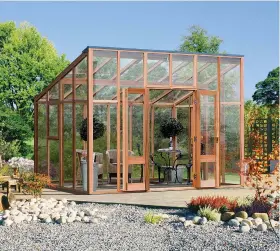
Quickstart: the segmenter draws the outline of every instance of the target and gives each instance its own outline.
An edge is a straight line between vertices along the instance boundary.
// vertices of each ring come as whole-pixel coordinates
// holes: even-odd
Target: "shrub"
[[[182,125],[179,121],[174,118],[168,118],[167,120],[163,120],[160,126],[160,131],[162,134],[164,138],[168,138],[178,136],[183,130],[184,129]]]
[[[236,200],[231,200],[227,197],[223,196],[198,196],[200,197],[192,198],[190,203],[188,205],[188,209],[194,212],[197,212],[200,208],[201,207],[205,207],[209,206],[211,209],[215,209],[222,213],[228,211],[233,211],[237,204]]]
[[[265,213],[270,214],[271,210],[272,210],[272,206],[269,202],[261,200],[254,199],[250,204],[237,206],[234,211],[237,212],[242,211],[246,211],[250,217],[252,214],[257,213]]]
[[[22,177],[20,180],[21,185],[23,189],[23,192],[29,194],[33,195],[35,197],[41,197],[42,191],[46,186],[50,186],[51,185],[51,181],[49,177],[47,175],[41,174],[37,174],[30,172],[28,173],[24,173],[23,172]]]
[[[220,219],[220,215],[217,209],[213,209],[209,206],[205,206],[207,207],[200,208],[197,213],[198,213],[198,215],[202,217],[206,217],[208,219],[206,220],[213,221],[219,221]]]
[[[163,217],[159,215],[157,215],[153,214],[155,213],[149,212],[145,214],[144,219],[146,223],[156,224],[160,223],[163,219]]]

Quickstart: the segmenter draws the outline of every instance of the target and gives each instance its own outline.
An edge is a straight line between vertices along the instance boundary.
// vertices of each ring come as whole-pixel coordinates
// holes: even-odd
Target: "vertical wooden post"
[[[77,174],[76,165],[76,102],[75,104],[76,96],[76,67],[74,67],[72,71],[72,159],[73,175],[72,173],[73,179],[73,183],[72,185],[74,190],[76,187],[76,172]]]
[[[132,152],[133,142],[133,134],[132,130],[133,126],[132,128],[133,123],[132,118],[133,120],[133,106],[131,103],[129,106],[129,121],[128,119],[129,127],[129,136],[128,138],[129,142],[128,140],[129,146],[129,150],[131,150]]]
[[[215,182],[215,186],[218,187],[220,186],[220,176],[221,178],[220,171],[221,164],[220,153],[220,96],[221,76],[221,59],[219,56],[217,59],[217,86],[216,105],[216,112],[215,110],[216,116],[216,122],[215,126],[216,136],[217,141],[216,142],[216,163]]]
[[[201,135],[200,131],[201,127],[200,122],[200,95],[199,91],[196,91],[194,95],[194,103],[193,107],[194,117],[194,126],[195,130],[194,143],[195,161],[194,166],[195,174],[195,186],[196,188],[200,188],[201,186],[201,176],[200,178],[201,162],[200,158],[201,150]]]
[[[143,112],[144,110],[143,119],[143,123],[144,121],[143,127],[143,131],[144,147],[143,152],[145,160],[144,168],[143,170],[143,174],[145,185],[145,190],[148,191],[150,190],[150,181],[149,162],[150,164],[149,157],[149,149],[150,151],[149,144],[149,139],[150,141],[149,132],[149,122],[150,108],[149,93],[149,89],[147,88],[148,80],[148,65],[147,67],[148,56],[146,52],[143,55],[143,74],[144,88],[145,90],[144,95],[144,99]]]
[[[150,129],[151,137],[151,154],[154,155],[154,124],[155,112],[154,105],[152,105],[151,108],[151,131]],[[154,178],[154,166],[152,163],[152,178]]]
[[[88,135],[87,142],[87,186],[88,184],[87,191],[90,195],[93,191],[94,180],[93,179],[93,51],[90,47],[88,50],[87,61],[87,112],[87,137]]]
[[[107,138],[106,136],[107,140],[107,150],[110,150],[110,138],[111,130],[110,115],[110,106],[108,103],[107,108]]]
[[[38,142],[38,102],[34,102],[34,172],[37,173],[38,173]]]
[[[122,155],[123,153],[122,160],[123,170],[122,170],[123,190],[125,191],[127,190],[128,176],[128,130],[127,126],[128,122],[128,105],[127,101],[128,95],[127,89],[124,89],[122,93],[122,117],[123,126],[122,127],[123,140]]]
[[[63,84],[60,82],[58,83],[59,87],[59,97],[58,116],[58,129],[59,147],[59,162],[60,176],[59,183],[60,187],[64,186],[64,115],[63,117],[64,109],[63,99],[64,97]]]
[[[84,104],[83,107],[83,119],[87,118],[87,104]],[[83,150],[86,150],[87,148],[87,142],[85,141],[83,141]]]
[[[172,118],[178,119],[177,118],[177,110],[175,105],[173,105],[172,108]],[[176,137],[172,137],[172,146],[175,151],[177,147],[177,135]],[[173,158],[175,158],[175,154],[174,153]]]
[[[49,90],[46,95],[46,101],[47,99],[46,108],[46,122],[47,126],[46,124],[47,132],[46,142],[47,158],[47,173],[49,177],[50,175],[50,154],[49,139],[48,140],[49,134]]]
[[[121,159],[121,134],[120,130],[121,126],[121,104],[120,85],[120,51],[118,51],[117,54],[117,102],[118,100],[117,107],[117,191],[120,192],[121,188],[121,183],[120,176],[121,167],[120,163]]]
[[[244,185],[244,176],[243,174],[244,170],[243,166],[244,156],[244,60],[243,56],[240,60],[240,158],[241,176],[240,175],[241,179],[240,178],[241,185]]]

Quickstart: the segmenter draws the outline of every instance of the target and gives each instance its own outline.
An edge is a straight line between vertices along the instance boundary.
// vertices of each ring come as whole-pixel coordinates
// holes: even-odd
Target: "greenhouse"
[[[88,194],[158,190],[219,187],[229,185],[239,185],[245,182],[241,171],[244,154],[244,108],[243,85],[243,55],[204,54],[170,51],[131,49],[92,46],[88,47],[36,97],[34,102],[35,112],[35,139],[34,143],[35,155],[35,172],[48,174],[55,188],[75,193]]]

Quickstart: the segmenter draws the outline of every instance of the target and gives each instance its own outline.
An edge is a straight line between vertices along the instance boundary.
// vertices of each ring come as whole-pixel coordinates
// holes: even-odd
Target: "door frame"
[[[137,191],[145,191],[149,190],[149,129],[149,94],[147,88],[126,88],[122,90],[122,150],[123,148],[122,154],[123,164],[122,162],[123,184],[122,191],[130,191],[128,192]],[[129,126],[128,121],[129,121],[128,116],[129,103],[128,96],[130,94],[143,94],[143,151],[142,156],[129,156],[128,152],[130,143],[129,144],[128,135]],[[128,176],[128,167],[133,164],[143,164],[143,178],[141,182],[129,183]]]
[[[195,115],[196,119],[195,124],[196,124],[195,133],[196,135],[194,140],[196,144],[195,151],[195,171],[196,169],[195,180],[196,180],[195,185],[196,188],[207,188],[205,187],[201,187],[201,163],[210,162],[212,163],[215,162],[215,186],[216,188],[220,186],[220,168],[219,151],[220,153],[219,144],[220,127],[219,122],[219,97],[218,99],[219,92],[210,90],[198,90],[195,92],[196,108]],[[201,155],[201,114],[200,107],[201,99],[201,95],[208,96],[214,96],[214,107],[215,105],[214,111],[215,119],[214,117],[215,125],[215,155]]]

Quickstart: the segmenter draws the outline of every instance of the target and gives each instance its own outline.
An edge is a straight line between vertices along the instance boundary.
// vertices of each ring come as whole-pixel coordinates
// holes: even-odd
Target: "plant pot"
[[[83,191],[87,191],[87,161],[85,160],[81,160],[81,169],[82,183]],[[94,162],[93,165],[93,191],[96,191],[98,186],[98,163]]]

